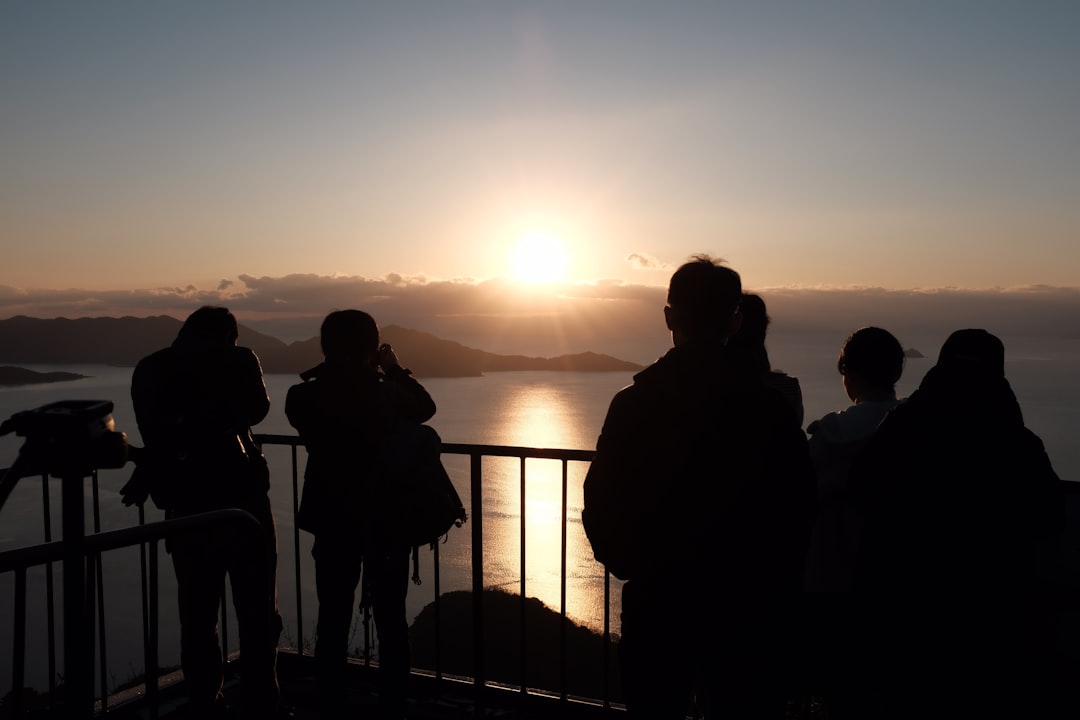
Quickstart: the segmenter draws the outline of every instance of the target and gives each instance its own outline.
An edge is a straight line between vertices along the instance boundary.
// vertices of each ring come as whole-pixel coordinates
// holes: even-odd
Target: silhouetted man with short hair
[[[675,346],[613,398],[597,446],[597,453],[585,481],[583,523],[597,559],[624,583],[620,659],[625,698],[631,718],[684,718],[696,682],[714,714],[744,718],[783,717],[787,693],[784,644],[790,631],[790,605],[799,589],[814,505],[814,479],[805,437],[786,399],[762,383],[760,374],[730,356],[724,344],[739,325],[740,279],[736,272],[703,255],[679,267],[670,280],[665,318]]]

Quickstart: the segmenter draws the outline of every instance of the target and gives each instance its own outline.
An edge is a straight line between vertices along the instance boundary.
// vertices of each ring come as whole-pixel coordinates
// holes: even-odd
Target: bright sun
[[[566,280],[569,264],[569,260],[566,247],[560,239],[548,232],[540,230],[533,230],[520,237],[512,251],[511,260],[514,280],[526,283],[546,283]]]

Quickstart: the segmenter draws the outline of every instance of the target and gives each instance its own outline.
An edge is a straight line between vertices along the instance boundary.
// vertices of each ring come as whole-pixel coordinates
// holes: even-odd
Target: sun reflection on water
[[[513,458],[487,458],[484,462],[484,508],[485,584],[537,598],[557,611],[561,605],[563,498],[564,491],[563,462],[533,457],[523,462]],[[590,431],[580,426],[582,419],[575,398],[563,388],[544,384],[523,385],[508,401],[502,444],[542,448],[581,448],[581,440]],[[599,631],[603,625],[603,568],[593,560],[591,548],[581,526],[582,486],[588,463],[571,462],[566,465],[566,607],[568,616]]]

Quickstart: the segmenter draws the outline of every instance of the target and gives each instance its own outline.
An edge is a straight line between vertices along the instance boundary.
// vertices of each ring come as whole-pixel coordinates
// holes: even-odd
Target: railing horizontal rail
[[[185,531],[220,524],[252,524],[253,530],[258,531],[258,523],[250,513],[237,509],[225,509],[137,526],[88,535],[83,542],[86,554],[94,554],[134,546],[147,542],[158,541]],[[62,560],[64,541],[54,541],[47,543],[0,552],[0,573]]]
[[[443,454],[474,455],[496,457],[531,458],[589,462],[595,457],[595,451],[591,450],[547,448],[532,447],[458,443],[443,442],[442,447]],[[262,444],[303,447],[304,443],[298,436],[275,434],[254,434],[255,441]]]

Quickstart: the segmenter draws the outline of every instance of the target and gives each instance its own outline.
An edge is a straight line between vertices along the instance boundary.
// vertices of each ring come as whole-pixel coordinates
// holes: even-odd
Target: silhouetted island
[[[565,683],[569,696],[602,698],[606,687],[613,701],[621,702],[621,683],[616,653],[617,635],[610,644],[605,644],[603,636],[567,618],[534,597],[523,597],[495,588],[483,590],[485,665],[488,680],[516,685],[524,682],[532,687],[557,688],[562,684],[562,654],[565,650]],[[409,629],[412,662],[414,667],[434,670],[438,665],[446,674],[467,677],[474,675],[473,630],[473,592],[452,590],[421,610]],[[611,669],[611,677],[605,682],[604,673],[605,665]]]
[[[96,364],[132,367],[143,357],[172,343],[182,323],[171,316],[110,318],[46,319],[17,316],[0,321],[0,363],[85,365]],[[382,339],[395,346],[418,377],[459,377],[480,376],[487,372],[537,370],[582,371],[638,371],[643,366],[606,355],[586,352],[549,358],[495,354],[472,348],[422,332],[392,325],[381,328]],[[241,325],[239,343],[252,349],[259,355],[265,373],[297,374],[319,363],[323,359],[317,337],[287,344],[278,339]]]
[[[81,374],[66,372],[39,372],[20,367],[10,366],[2,366],[0,370],[0,386],[14,386],[71,381],[81,379],[87,376]]]

